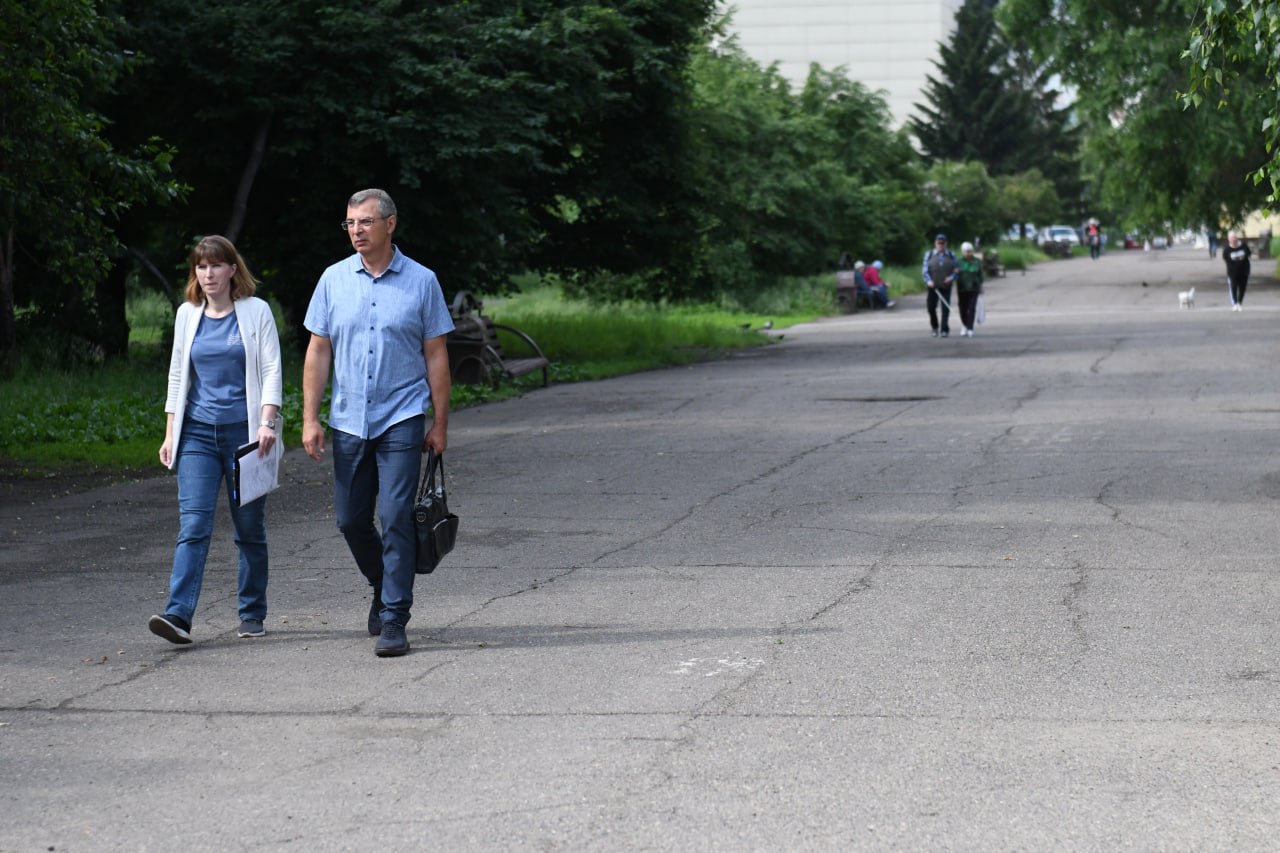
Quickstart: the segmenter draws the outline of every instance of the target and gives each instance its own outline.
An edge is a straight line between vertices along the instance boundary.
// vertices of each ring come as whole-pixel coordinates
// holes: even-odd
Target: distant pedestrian
[[[962,245],[962,256],[959,262],[957,273],[957,298],[959,302],[958,308],[963,325],[962,336],[973,337],[978,299],[982,292],[983,277],[981,260],[974,254],[974,245],[965,241]]]
[[[1241,311],[1250,273],[1250,249],[1237,232],[1231,230],[1227,236],[1227,245],[1222,249],[1226,267],[1230,300],[1233,311]]]
[[[1088,223],[1086,230],[1086,240],[1089,248],[1091,259],[1096,260],[1099,258],[1102,246],[1102,234],[1098,220],[1095,218],[1091,218]]]
[[[921,274],[928,291],[926,303],[933,337],[948,337],[951,291],[957,275],[958,262],[953,252],[949,249],[946,234],[938,233],[935,238],[934,248],[924,253]],[[941,303],[941,317],[939,320],[939,303]]]
[[[232,496],[236,450],[256,439],[260,456],[268,455],[278,440],[278,413],[282,400],[281,361],[278,335],[270,305],[253,295],[257,285],[234,245],[222,236],[203,238],[190,253],[185,300],[177,310],[165,408],[167,415],[165,438],[158,454],[163,465],[177,470],[180,525],[170,582],[170,598],[162,615],[151,616],[148,627],[153,633],[175,644],[191,644],[191,626],[202,586],[218,495],[225,480],[239,558],[238,587],[239,638],[263,636],[267,610],[268,554],[265,521],[265,496],[241,506]]]
[[[312,459],[321,460],[326,440],[320,418],[321,399],[333,368],[332,401],[328,417],[332,435],[337,523],[358,567],[374,591],[367,622],[370,635],[378,636],[374,649],[378,657],[401,656],[410,650],[406,630],[413,602],[417,547],[413,511],[422,455],[428,448],[441,455],[446,449],[451,380],[445,336],[454,328],[436,273],[403,255],[392,240],[397,224],[396,206],[386,191],[368,188],[350,197],[342,227],[356,253],[323,271],[303,322],[311,334],[303,371],[303,446]],[[426,423],[428,407],[434,415],[431,424]]]

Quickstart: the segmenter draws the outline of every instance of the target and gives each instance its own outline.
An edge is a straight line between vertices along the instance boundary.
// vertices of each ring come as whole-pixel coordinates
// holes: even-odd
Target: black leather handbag
[[[429,449],[427,465],[415,504],[414,513],[417,544],[416,573],[423,574],[432,573],[445,555],[453,549],[459,524],[459,517],[448,510],[442,455],[438,456]],[[439,478],[437,482],[437,467],[439,471]]]

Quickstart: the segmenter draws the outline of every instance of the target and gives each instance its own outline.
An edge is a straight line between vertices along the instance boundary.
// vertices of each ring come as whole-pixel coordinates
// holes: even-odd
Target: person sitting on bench
[[[880,276],[880,271],[884,267],[882,261],[877,260],[869,267],[859,260],[858,264],[861,268],[858,278],[859,295],[867,295],[873,308],[891,308],[896,303],[889,299],[887,285]]]

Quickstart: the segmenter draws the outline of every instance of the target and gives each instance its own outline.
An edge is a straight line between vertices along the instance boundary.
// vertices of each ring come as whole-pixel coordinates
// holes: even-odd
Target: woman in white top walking
[[[256,440],[259,454],[265,456],[279,439],[279,409],[282,402],[281,361],[278,335],[270,306],[254,295],[256,283],[234,245],[222,236],[208,236],[199,241],[190,254],[186,300],[177,310],[165,408],[167,414],[166,435],[158,453],[161,463],[177,470],[180,522],[170,583],[170,597],[163,614],[150,617],[150,631],[174,644],[191,644],[191,626],[202,585],[218,496],[225,479],[239,555],[239,637],[263,636],[267,604],[268,559],[263,497],[241,506],[233,493],[236,449]]]

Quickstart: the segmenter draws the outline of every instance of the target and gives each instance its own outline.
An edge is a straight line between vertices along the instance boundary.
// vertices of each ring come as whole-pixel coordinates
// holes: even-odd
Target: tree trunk
[[[116,261],[106,275],[95,284],[95,293],[99,332],[97,341],[107,356],[120,356],[128,354],[129,328],[126,310],[126,282],[132,266],[122,262],[123,258]]]
[[[14,230],[9,227],[0,242],[0,372],[10,376],[16,368],[18,354],[13,296],[15,275]]]
[[[243,227],[247,212],[248,199],[254,182],[259,171],[265,154],[266,143],[273,113],[267,113],[261,119],[243,171],[233,204],[231,215],[224,236],[233,243],[237,242],[239,234]]]

